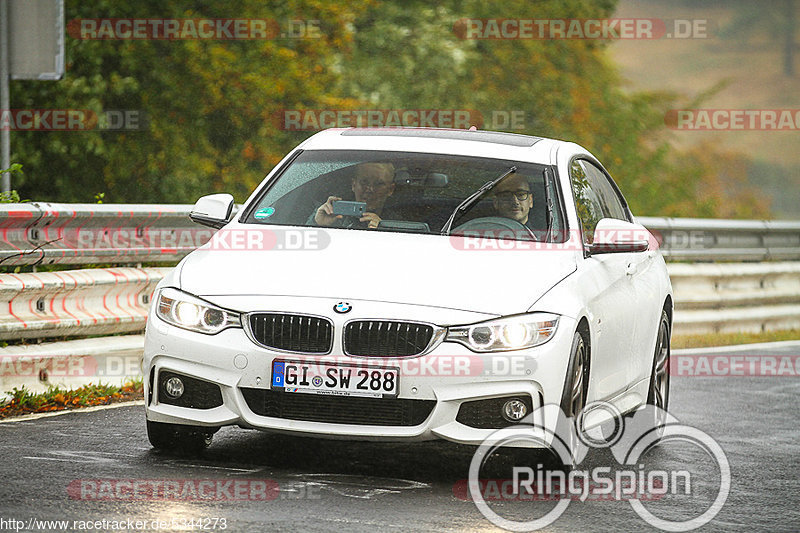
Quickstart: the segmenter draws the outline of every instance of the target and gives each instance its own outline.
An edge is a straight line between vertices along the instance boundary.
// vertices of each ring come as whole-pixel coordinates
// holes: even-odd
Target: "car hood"
[[[462,310],[501,315],[524,312],[547,291],[577,268],[574,251],[530,249],[535,243],[517,243],[525,249],[496,249],[503,243],[511,246],[511,241],[484,241],[480,249],[465,249],[462,237],[340,229],[261,227],[257,230],[279,236],[270,243],[260,246],[231,246],[232,239],[224,239],[224,245],[214,244],[214,239],[185,258],[180,271],[180,289],[213,301],[215,297],[239,295],[329,298],[333,300],[367,300]],[[290,250],[280,244],[290,232],[298,234],[289,241],[317,243]],[[221,229],[215,238],[227,232],[254,231],[253,226],[238,224]],[[304,239],[312,233],[315,239]]]

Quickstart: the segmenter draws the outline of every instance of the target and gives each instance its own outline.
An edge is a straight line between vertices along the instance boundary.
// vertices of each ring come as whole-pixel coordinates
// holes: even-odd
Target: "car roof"
[[[523,161],[544,164],[553,164],[554,148],[559,145],[573,144],[546,138],[491,131],[433,128],[385,127],[387,128],[333,128],[321,131],[308,139],[298,147],[305,150],[380,150],[410,152],[451,154]]]

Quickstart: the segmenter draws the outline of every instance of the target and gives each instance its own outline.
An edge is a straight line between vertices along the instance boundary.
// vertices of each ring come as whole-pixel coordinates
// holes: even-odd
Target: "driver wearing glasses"
[[[529,214],[530,210],[533,206],[533,196],[531,192],[529,184],[524,177],[518,174],[511,174],[496,186],[493,202],[494,208],[499,216],[513,219],[533,230],[529,224]]]

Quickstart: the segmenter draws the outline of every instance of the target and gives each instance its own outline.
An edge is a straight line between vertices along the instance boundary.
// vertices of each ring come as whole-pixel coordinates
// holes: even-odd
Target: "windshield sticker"
[[[264,219],[269,217],[273,215],[275,211],[274,207],[268,207],[266,208],[260,209],[255,212],[254,217],[254,218],[259,219]]]

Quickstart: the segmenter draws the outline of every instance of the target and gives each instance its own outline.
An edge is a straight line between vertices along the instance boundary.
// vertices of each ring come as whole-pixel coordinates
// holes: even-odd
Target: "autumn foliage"
[[[608,167],[637,215],[761,217],[768,214],[767,205],[738,178],[736,157],[723,156],[723,169],[713,148],[684,155],[673,147],[663,119],[666,110],[677,106],[674,94],[624,92],[603,40],[479,40],[460,37],[457,22],[465,18],[601,18],[613,16],[615,1],[563,0],[508,0],[501,3],[449,0],[433,3],[418,0],[342,3],[301,0],[267,3],[255,0],[203,3],[180,0],[143,0],[135,3],[65,1],[67,21],[89,18],[204,18],[270,19],[282,30],[299,21],[319,28],[317,37],[237,40],[97,40],[66,37],[67,75],[59,82],[11,81],[11,108],[89,109],[101,116],[105,110],[137,110],[143,117],[138,129],[128,131],[12,132],[12,160],[22,163],[26,174],[13,178],[21,196],[39,201],[88,202],[101,191],[109,203],[191,203],[204,193],[231,192],[240,203],[286,152],[314,132],[280,129],[274,118],[281,110],[360,109],[447,109],[478,110],[485,119],[497,112],[516,112],[525,119],[514,126],[484,121],[484,127],[574,141],[588,148]]]

